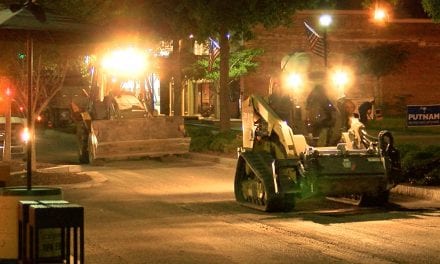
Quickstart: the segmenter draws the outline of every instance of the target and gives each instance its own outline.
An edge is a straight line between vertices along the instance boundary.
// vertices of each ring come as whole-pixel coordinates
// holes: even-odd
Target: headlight
[[[28,128],[24,128],[22,132],[21,131],[21,136],[22,142],[23,140],[26,144],[30,139],[30,134]]]

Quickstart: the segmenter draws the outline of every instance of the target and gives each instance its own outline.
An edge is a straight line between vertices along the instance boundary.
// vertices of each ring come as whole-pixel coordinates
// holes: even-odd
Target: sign
[[[407,105],[407,127],[414,126],[440,126],[440,104],[438,105]]]

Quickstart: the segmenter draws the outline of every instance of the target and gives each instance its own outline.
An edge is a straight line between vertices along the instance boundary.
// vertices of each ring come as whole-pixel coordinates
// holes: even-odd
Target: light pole
[[[327,58],[328,54],[327,48],[328,50],[327,43],[327,29],[330,25],[332,22],[332,18],[331,16],[327,14],[324,14],[320,16],[319,21],[320,24],[323,29],[323,35],[324,53],[324,64],[327,69]]]

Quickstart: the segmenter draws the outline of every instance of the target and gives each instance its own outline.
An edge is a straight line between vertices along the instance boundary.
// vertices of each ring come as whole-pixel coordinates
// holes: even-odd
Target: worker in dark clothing
[[[269,96],[269,104],[276,114],[292,128],[293,128],[293,103],[288,93],[284,91],[280,84],[278,80],[272,78],[270,86],[271,88],[271,93]]]
[[[336,108],[328,98],[325,91],[323,86],[319,85],[316,85],[311,92],[308,97],[306,103],[306,107],[308,118],[310,125],[312,135],[315,140],[315,146],[330,146],[333,133],[333,128],[336,122]]]
[[[368,119],[371,119],[371,116],[374,103],[374,99],[373,101],[367,101],[361,104],[358,109],[359,114],[360,118],[360,121],[366,126],[368,122]]]

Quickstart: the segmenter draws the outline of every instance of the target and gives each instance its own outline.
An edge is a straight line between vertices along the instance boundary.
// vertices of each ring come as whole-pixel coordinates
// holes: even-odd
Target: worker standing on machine
[[[293,103],[289,95],[283,88],[280,83],[278,78],[270,78],[270,87],[269,104],[276,114],[292,128],[293,128]]]
[[[373,106],[375,101],[374,100],[372,101],[368,101],[364,102],[360,105],[358,109],[360,118],[360,121],[366,126],[367,126],[368,120],[371,119],[372,119]]]
[[[306,109],[308,117],[310,123],[310,127],[313,138],[313,142],[315,146],[327,146],[331,145],[331,140],[333,133],[333,128],[336,122],[336,110],[332,102],[328,98],[324,89],[323,85],[315,85],[315,86],[308,96],[306,103]]]

